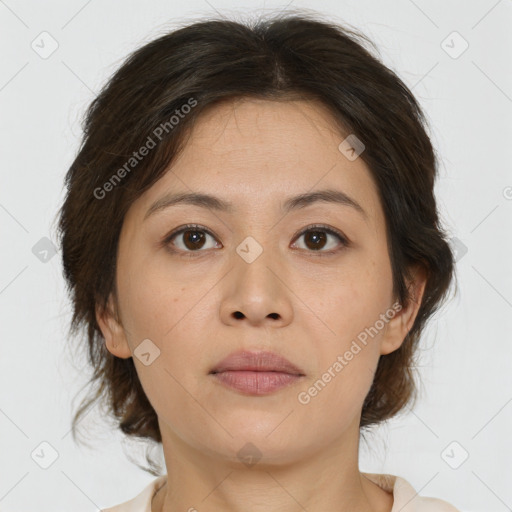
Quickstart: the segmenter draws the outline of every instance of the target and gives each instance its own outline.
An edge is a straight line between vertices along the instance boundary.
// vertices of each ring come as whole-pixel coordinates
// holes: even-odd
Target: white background
[[[463,511],[501,512],[512,509],[512,448],[510,437],[512,422],[512,272],[512,149],[512,1],[455,1],[397,0],[392,2],[335,0],[319,3],[294,0],[290,7],[306,7],[330,14],[332,21],[346,22],[363,31],[378,45],[383,61],[401,76],[425,109],[432,127],[432,138],[441,158],[440,177],[436,191],[445,226],[468,250],[457,264],[459,290],[455,298],[434,318],[423,341],[419,371],[423,383],[418,407],[377,430],[369,439],[370,449],[362,442],[360,470],[404,476],[421,495],[441,497]],[[81,142],[80,120],[88,104],[129,53],[169,29],[180,19],[219,14],[229,17],[258,9],[281,10],[287,3],[259,1],[189,0],[186,8],[172,1],[4,1],[0,2],[1,65],[0,76],[1,135],[0,190],[1,254],[0,279],[1,337],[0,380],[0,511],[92,511],[127,500],[139,493],[154,477],[129,462],[123,451],[122,436],[103,422],[95,410],[86,419],[92,440],[90,448],[75,445],[69,432],[74,398],[88,377],[84,369],[71,359],[66,330],[70,317],[59,253],[44,264],[31,250],[43,236],[55,241],[55,217],[63,197],[63,178]],[[44,440],[58,451],[58,459],[47,469],[42,469],[30,456]],[[45,30],[58,42],[58,49],[45,60],[30,45]],[[447,53],[441,43],[455,30],[470,44],[467,50],[455,59]],[[470,457],[457,469],[452,469],[441,455],[452,441],[459,443],[448,453],[455,462],[466,450]],[[144,451],[131,443],[126,448],[137,458]],[[462,41],[447,39],[457,52]]]

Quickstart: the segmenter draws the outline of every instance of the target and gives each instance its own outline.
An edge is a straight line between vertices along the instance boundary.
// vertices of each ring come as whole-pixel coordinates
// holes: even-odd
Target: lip
[[[278,372],[292,375],[303,376],[304,372],[285,358],[276,353],[267,351],[253,351],[243,350],[234,352],[217,364],[209,373],[219,373],[227,371],[240,371],[263,372]]]
[[[283,357],[275,353],[266,351],[250,351],[244,350],[233,353],[216,365],[209,373],[222,384],[245,394],[254,395],[261,395],[268,394],[288,386],[302,379],[305,375],[301,369]]]

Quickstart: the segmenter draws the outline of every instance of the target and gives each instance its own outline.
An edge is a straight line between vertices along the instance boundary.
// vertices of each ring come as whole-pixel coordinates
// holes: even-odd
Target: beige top
[[[397,476],[386,474],[382,474],[362,473],[362,474],[385,490],[393,495],[394,500],[391,512],[461,512],[446,501],[435,498],[419,496],[411,485],[404,479]],[[162,475],[151,482],[137,496],[121,504],[105,509],[103,509],[99,512],[151,512],[151,501],[156,492],[166,483],[167,475]]]

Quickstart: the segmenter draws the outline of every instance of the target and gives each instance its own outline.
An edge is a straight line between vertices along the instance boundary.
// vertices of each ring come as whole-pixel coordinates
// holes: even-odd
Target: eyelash
[[[185,257],[196,257],[198,253],[205,252],[204,250],[188,251],[177,250],[171,247],[171,243],[174,238],[187,231],[192,229],[203,232],[215,238],[215,235],[209,230],[203,226],[196,224],[188,224],[173,231],[167,235],[166,235],[161,244],[163,246],[173,254],[180,253]],[[331,256],[349,246],[349,241],[338,231],[330,227],[323,225],[316,224],[307,227],[295,236],[294,240],[299,238],[310,231],[322,231],[335,236],[339,239],[343,246],[341,249],[334,249],[327,251],[307,251],[318,257]]]

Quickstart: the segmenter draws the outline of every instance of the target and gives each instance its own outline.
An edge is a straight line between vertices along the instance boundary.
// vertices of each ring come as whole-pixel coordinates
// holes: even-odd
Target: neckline
[[[161,478],[165,477],[165,479],[163,483],[157,488],[155,490],[151,498],[150,504],[150,508],[151,512],[154,512],[153,505],[156,495],[158,494],[163,487],[167,485],[167,475],[161,475],[163,476],[159,478]]]
[[[396,484],[399,478],[395,475],[378,473],[369,473],[360,471],[361,475],[362,475],[388,493],[393,497],[393,508],[391,512],[393,511],[396,500],[395,492]],[[155,488],[150,501],[150,512],[154,512],[153,504],[156,496],[167,484],[167,475],[161,475],[156,481],[158,484],[158,480],[162,479],[162,484]]]

